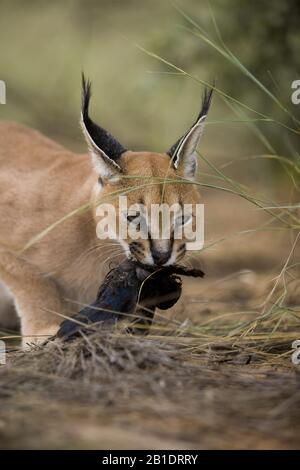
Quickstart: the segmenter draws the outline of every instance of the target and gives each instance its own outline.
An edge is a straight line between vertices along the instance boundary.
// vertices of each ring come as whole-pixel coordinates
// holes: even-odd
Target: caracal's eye
[[[128,213],[126,216],[128,227],[133,229],[136,233],[136,231],[143,233],[148,233],[147,217],[141,212],[137,211],[136,212]]]
[[[188,224],[192,219],[192,215],[190,214],[185,214],[180,216],[175,219],[175,225],[178,226],[183,226]]]
[[[141,218],[141,214],[139,213],[135,213],[137,214],[129,214],[127,215],[127,219],[128,223],[132,223],[137,224],[139,223]]]

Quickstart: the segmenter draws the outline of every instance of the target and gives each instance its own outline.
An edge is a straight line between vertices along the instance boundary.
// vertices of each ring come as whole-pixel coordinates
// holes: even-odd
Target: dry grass
[[[281,340],[256,342],[251,340],[233,348],[221,341],[205,349],[197,337],[173,335],[159,338],[139,338],[101,330],[88,337],[83,337],[71,343],[51,342],[45,347],[26,354],[15,354],[8,366],[0,371],[1,388],[0,439],[2,448],[185,448],[292,448],[299,447],[300,374],[285,362],[282,355],[289,350],[290,342]],[[260,352],[257,356],[253,355],[255,349]],[[262,364],[268,357],[268,365]]]

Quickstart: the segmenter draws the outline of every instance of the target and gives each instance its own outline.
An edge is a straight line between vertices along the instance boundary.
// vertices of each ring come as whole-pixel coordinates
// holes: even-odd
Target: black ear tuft
[[[213,92],[213,88],[209,89],[205,88],[202,100],[202,104],[200,112],[196,120],[187,132],[169,149],[167,153],[172,159],[173,165],[177,168],[179,161],[180,157],[178,153],[183,143],[193,128],[202,122],[203,122],[203,127],[204,129],[204,122],[209,110],[211,102]],[[203,129],[200,130],[198,141],[201,136]]]
[[[84,74],[82,72],[82,107],[81,111],[82,115],[82,123],[87,134],[90,139],[92,144],[104,153],[109,159],[116,161],[126,149],[107,131],[93,122],[89,115],[89,107],[91,95],[91,82],[85,78]]]
[[[89,120],[89,116],[88,114],[89,110],[89,106],[91,95],[91,82],[85,78],[83,71],[82,74],[82,116],[84,121],[85,121]]]
[[[196,122],[198,122],[201,118],[202,117],[207,115],[210,107],[213,92],[213,88],[210,89],[206,88],[205,87],[202,101],[202,107]]]

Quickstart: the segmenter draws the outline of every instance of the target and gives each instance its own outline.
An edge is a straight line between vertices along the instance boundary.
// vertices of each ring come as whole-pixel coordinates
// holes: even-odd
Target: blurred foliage
[[[217,86],[230,95],[246,103],[254,109],[282,122],[292,127],[294,121],[278,107],[245,76],[216,51],[200,38],[195,36],[192,31],[200,33],[197,24],[215,41],[220,45],[223,41],[228,48],[247,68],[260,81],[293,113],[296,118],[300,119],[300,107],[291,103],[291,85],[293,81],[300,78],[300,4],[299,0],[279,0],[267,1],[234,0],[218,1],[207,2],[205,12],[197,15],[197,8],[187,8],[183,3],[182,10],[189,17],[190,21],[182,16],[182,29],[175,22],[168,32],[163,31],[153,44],[153,48],[163,57],[187,71],[203,78],[202,67],[209,70],[211,81],[216,78]],[[299,149],[299,136],[284,132],[276,126],[264,123],[259,126],[274,145],[279,153],[287,154],[293,145]],[[219,33],[216,29],[214,19],[215,19]]]
[[[177,14],[169,3],[156,0],[140,2],[133,0],[124,2],[103,0],[66,0],[62,2],[0,0],[0,40],[1,78],[7,82],[7,105],[0,108],[0,118],[18,120],[39,129],[76,149],[85,149],[78,124],[80,108],[80,79],[82,70],[92,79],[93,87],[92,114],[99,123],[113,132],[128,148],[166,150],[191,121],[198,110],[200,93],[196,85],[183,80],[164,79],[148,72],[154,63],[136,48],[136,43],[147,45],[158,32],[169,30]],[[196,4],[195,0],[191,0],[189,4]],[[175,102],[175,98],[180,95],[179,99]],[[196,97],[198,102],[193,106]]]
[[[47,2],[43,0],[0,0],[0,44],[1,78],[7,83],[7,105],[0,107],[0,119],[16,120],[37,128],[77,150],[85,149],[78,124],[80,104],[80,74],[83,69],[93,82],[92,116],[103,126],[107,128],[129,148],[163,151],[171,145],[193,120],[198,111],[203,87],[139,50],[135,45],[141,45],[203,80],[211,81],[216,78],[218,88],[259,111],[292,126],[291,120],[267,95],[216,51],[187,29],[197,30],[166,0],[126,0],[71,0]],[[247,68],[271,90],[294,114],[299,113],[300,107],[291,104],[291,82],[299,77],[299,45],[300,3],[296,0],[255,0],[215,0],[210,3],[200,0],[186,0],[177,4],[213,38],[218,40],[210,10],[211,6],[225,43]],[[244,123],[220,123],[209,126],[203,145],[204,151],[208,146],[216,158],[235,158],[266,150],[255,133],[255,139]],[[289,155],[298,144],[299,138],[273,123],[260,123],[259,128],[278,153]],[[215,94],[210,120],[233,120],[238,118]],[[247,113],[248,118],[256,117]]]

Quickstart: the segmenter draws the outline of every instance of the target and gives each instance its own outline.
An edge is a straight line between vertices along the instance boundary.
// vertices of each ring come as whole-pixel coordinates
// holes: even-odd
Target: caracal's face
[[[108,211],[97,211],[96,219],[98,224],[102,221],[102,227],[105,227],[104,218],[108,220],[110,238],[117,240],[124,249],[127,256],[138,261],[142,264],[164,266],[177,263],[185,257],[187,241],[186,234],[190,232],[189,227],[195,230],[195,206],[199,203],[200,197],[198,189],[170,166],[170,157],[166,154],[131,152],[127,151],[122,155],[120,162],[123,171],[122,176],[106,182],[102,179],[102,183],[97,192],[97,199],[100,204],[111,204],[114,208],[113,213],[108,216]]]
[[[196,148],[203,131],[204,123],[210,104],[212,92],[205,91],[200,113],[195,123],[166,153],[132,152],[125,149],[113,136],[93,122],[89,116],[90,84],[83,76],[82,87],[82,108],[81,123],[91,154],[95,169],[99,177],[99,183],[95,189],[95,216],[97,220],[97,234],[100,239],[105,233],[122,245],[128,257],[132,257],[142,263],[162,266],[177,263],[185,256],[187,240],[192,241],[191,235],[195,234],[196,216],[196,206],[199,202],[199,194],[193,181],[197,166]],[[103,204],[109,204],[113,210],[108,213],[103,210]]]

